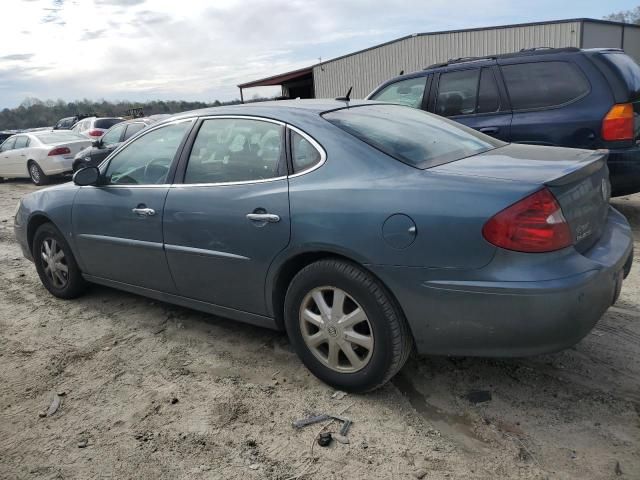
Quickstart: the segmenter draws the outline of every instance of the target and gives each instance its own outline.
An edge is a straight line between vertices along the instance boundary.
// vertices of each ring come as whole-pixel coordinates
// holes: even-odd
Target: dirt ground
[[[12,216],[19,197],[37,188],[24,181],[0,183],[0,478],[283,479],[579,479],[640,478],[640,262],[636,262],[616,306],[610,309],[594,331],[577,346],[561,353],[525,359],[427,358],[412,359],[394,381],[375,393],[332,398],[334,391],[311,376],[292,352],[284,335],[94,285],[86,296],[72,302],[51,297],[41,285],[32,264],[23,258],[13,239]],[[291,421],[315,413],[343,414],[353,420],[349,443],[320,447],[313,441],[323,424],[295,430]],[[636,233],[636,252],[640,252],[640,199],[640,195],[613,200],[633,225]],[[476,405],[465,397],[476,390],[489,391],[492,399]],[[57,413],[43,417],[56,393],[64,394]],[[335,432],[340,426],[334,423],[324,429]]]

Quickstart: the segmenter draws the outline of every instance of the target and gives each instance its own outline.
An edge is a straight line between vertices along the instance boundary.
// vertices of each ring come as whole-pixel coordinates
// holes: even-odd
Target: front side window
[[[108,184],[141,185],[162,184],[166,182],[168,173],[177,151],[185,135],[192,124],[191,120],[164,126],[150,132],[135,140],[124,148],[112,158],[107,167],[104,176]]]
[[[591,87],[584,75],[577,66],[571,63],[562,61],[543,62],[505,65],[501,67],[513,110],[523,110],[559,106],[580,98],[589,93]]]
[[[310,141],[298,133],[292,130],[291,133],[291,148],[293,168],[294,173],[309,169],[319,163],[322,157],[319,151],[314,147]]]
[[[371,98],[374,100],[399,104],[417,108],[421,108],[427,77],[423,77],[413,78],[397,82],[386,87]]]
[[[124,127],[125,126],[117,126],[112,128],[106,132],[101,140],[103,145],[106,146],[120,142],[120,140]]]
[[[270,122],[250,119],[210,119],[203,122],[194,143],[186,170],[184,184],[220,183],[261,180],[278,177],[283,155],[283,145],[284,127]]]
[[[334,125],[384,153],[406,164],[423,169],[432,167],[482,153],[504,145],[501,141],[487,137],[459,123],[436,116],[420,110],[394,105],[368,105],[332,111],[324,114],[324,118]]]
[[[0,148],[0,151],[5,151],[12,150],[14,147],[15,141],[15,137],[14,137],[7,139],[2,145]]]
[[[18,136],[20,137],[16,137],[15,146],[14,144],[14,149],[18,149],[25,148],[28,146],[29,141],[28,137],[24,136]]]
[[[475,113],[480,70],[477,69],[447,72],[440,75],[436,105],[436,113],[446,117],[469,114]]]

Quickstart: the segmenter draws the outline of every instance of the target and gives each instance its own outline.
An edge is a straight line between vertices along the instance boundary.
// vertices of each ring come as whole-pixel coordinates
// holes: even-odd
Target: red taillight
[[[102,136],[103,132],[100,130],[92,130],[88,132],[88,135],[91,136],[95,137]]]
[[[568,224],[562,213],[561,208],[552,194],[548,189],[544,188],[525,198],[496,214],[484,226],[482,232],[485,239],[496,246],[510,250],[532,253],[547,252],[562,249],[572,244],[572,235]]]
[[[69,148],[65,147],[58,147],[51,150],[48,154],[48,156],[52,156],[70,154],[71,152]]]
[[[612,141],[633,140],[634,136],[634,110],[632,104],[615,104],[609,111],[603,120],[602,125],[602,138],[607,141]]]

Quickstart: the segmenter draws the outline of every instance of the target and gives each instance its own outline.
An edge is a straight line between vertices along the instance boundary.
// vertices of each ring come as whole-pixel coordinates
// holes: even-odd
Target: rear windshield
[[[87,138],[70,132],[65,132],[55,131],[57,132],[38,133],[33,135],[42,143],[45,144],[54,144],[64,142],[70,142],[75,141],[88,140]]]
[[[458,123],[409,107],[382,104],[346,108],[325,113],[323,117],[329,122],[388,155],[411,166],[424,169],[454,161],[491,150],[506,144],[502,142],[475,131]]]
[[[123,121],[123,119],[115,118],[103,118],[99,119],[96,119],[94,125],[95,128],[105,129],[109,129],[112,126]]]
[[[628,88],[630,93],[637,93],[633,96],[640,96],[640,66],[629,56],[623,53],[607,53],[602,56],[614,66],[623,78]]]

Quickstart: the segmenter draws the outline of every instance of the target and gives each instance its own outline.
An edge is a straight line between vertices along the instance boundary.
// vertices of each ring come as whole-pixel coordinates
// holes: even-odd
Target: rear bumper
[[[369,267],[383,280],[396,296],[405,313],[420,354],[464,355],[501,357],[510,356],[526,356],[557,351],[575,344],[588,334],[619,293],[624,272],[629,270],[633,254],[633,242],[630,229],[624,217],[612,209],[606,229],[598,243],[584,256],[572,248],[550,254],[521,254],[499,250],[490,265],[475,271],[448,271],[417,268],[391,267]]]
[[[71,172],[72,168],[73,158],[65,158],[61,156],[54,156],[46,159],[40,166],[46,175],[55,175],[67,173]]]
[[[640,146],[627,149],[612,149],[609,154],[608,163],[612,188],[612,196],[628,195],[640,192]]]

